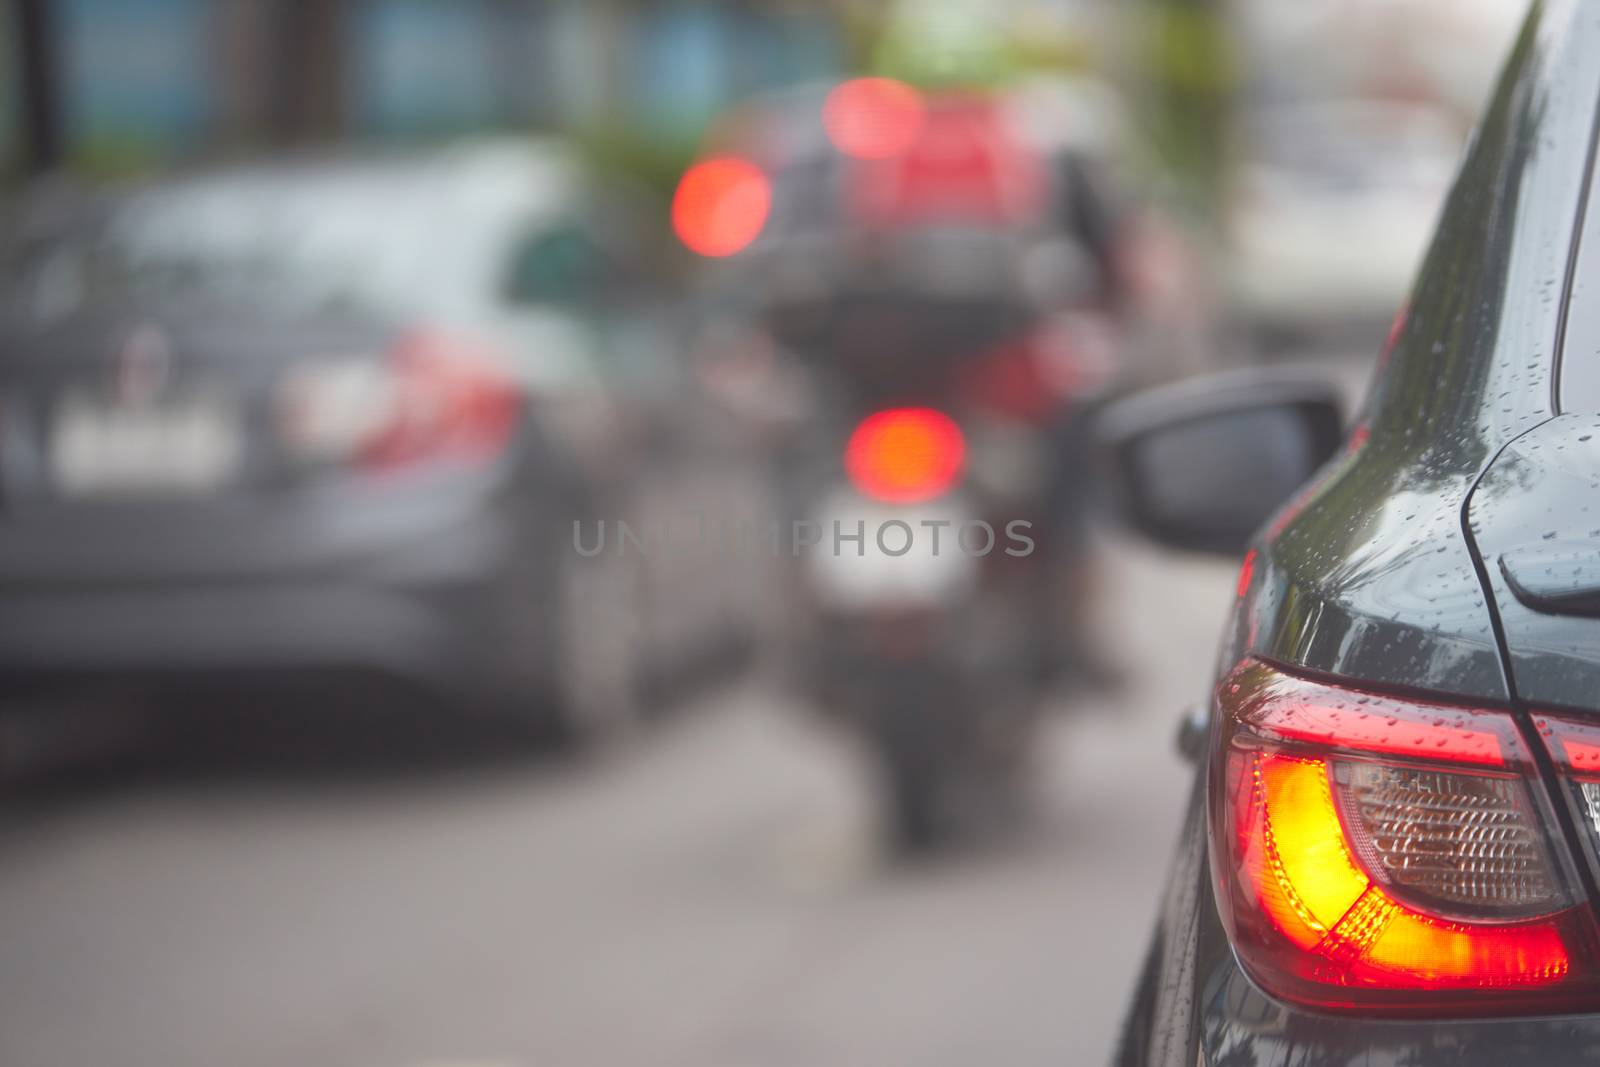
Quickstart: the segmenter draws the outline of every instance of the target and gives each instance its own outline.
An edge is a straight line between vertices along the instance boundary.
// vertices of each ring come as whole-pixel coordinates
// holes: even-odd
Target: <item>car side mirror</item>
[[[1331,383],[1298,373],[1255,369],[1192,380],[1131,395],[1104,408],[1096,432],[1108,459],[1113,488],[1127,522],[1154,541],[1177,549],[1238,556],[1269,517],[1342,446],[1343,422],[1339,393]]]

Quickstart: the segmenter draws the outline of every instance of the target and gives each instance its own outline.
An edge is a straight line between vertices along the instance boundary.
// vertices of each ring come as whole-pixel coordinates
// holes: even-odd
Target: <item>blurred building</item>
[[[492,129],[539,128],[622,131],[647,140],[669,142],[695,136],[709,117],[743,94],[838,72],[845,63],[844,33],[837,11],[824,4],[770,3],[708,4],[686,0],[54,0],[45,0],[53,39],[52,66],[61,101],[57,118],[68,160],[97,169],[118,169],[241,149],[323,139],[407,139]],[[7,92],[0,130],[8,156],[16,153],[15,92]],[[0,50],[0,74],[10,82],[19,58],[15,47]]]
[[[1237,33],[1250,61],[1246,104],[1260,98],[1354,96],[1427,102],[1453,111],[1464,125],[1476,120],[1493,82],[1500,60],[1527,12],[1528,0],[1304,0],[1288,5],[1275,0],[1234,0]]]

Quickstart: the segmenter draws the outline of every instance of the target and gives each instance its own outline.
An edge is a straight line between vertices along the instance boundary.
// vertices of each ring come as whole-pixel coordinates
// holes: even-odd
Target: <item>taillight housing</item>
[[[1452,706],[1356,691],[1295,676],[1249,660],[1227,677],[1217,694],[1220,718],[1211,794],[1211,851],[1218,906],[1240,961],[1259,985],[1276,996],[1321,1008],[1422,1015],[1558,1011],[1594,1002],[1600,991],[1600,935],[1532,759],[1510,712]]]
[[[326,359],[301,365],[283,382],[277,421],[285,445],[299,461],[333,464],[376,475],[441,463],[490,461],[504,452],[514,436],[523,413],[525,394],[490,353],[471,343],[429,330],[407,334],[386,356]]]

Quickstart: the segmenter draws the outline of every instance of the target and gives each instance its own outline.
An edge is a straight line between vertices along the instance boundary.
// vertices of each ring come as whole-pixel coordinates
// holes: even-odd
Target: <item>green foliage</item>
[[[629,179],[661,195],[669,195],[676,185],[683,172],[693,160],[697,149],[697,138],[665,140],[645,136],[639,131],[622,128],[596,129],[577,132],[576,139],[589,161],[601,171]]]

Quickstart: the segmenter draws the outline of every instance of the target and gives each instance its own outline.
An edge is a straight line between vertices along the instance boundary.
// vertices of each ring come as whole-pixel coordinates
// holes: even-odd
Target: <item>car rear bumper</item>
[[[334,666],[362,667],[385,672],[430,678],[462,658],[458,637],[446,619],[415,598],[377,590],[306,585],[301,587],[155,590],[14,595],[0,603],[0,672],[30,674],[119,673],[253,669],[311,669]]]
[[[1251,982],[1229,955],[1203,984],[1199,1018],[1200,1065],[1250,1063],[1257,1067],[1288,1067],[1292,1064],[1368,1064],[1449,1065],[1453,1067],[1500,1067],[1507,1064],[1539,1064],[1547,1067],[1594,1062],[1594,1050],[1600,1046],[1600,1016],[1592,1015],[1518,1019],[1384,1020],[1317,1013],[1291,1007],[1267,996]]]
[[[0,593],[0,678],[61,684],[110,677],[161,686],[214,676],[289,677],[320,673],[373,676],[453,699],[490,695],[533,684],[548,671],[541,634],[550,628],[550,609],[515,564],[518,538],[487,514],[479,521],[408,545],[353,557],[337,568],[319,568],[298,574],[181,581],[105,582],[13,588]]]

